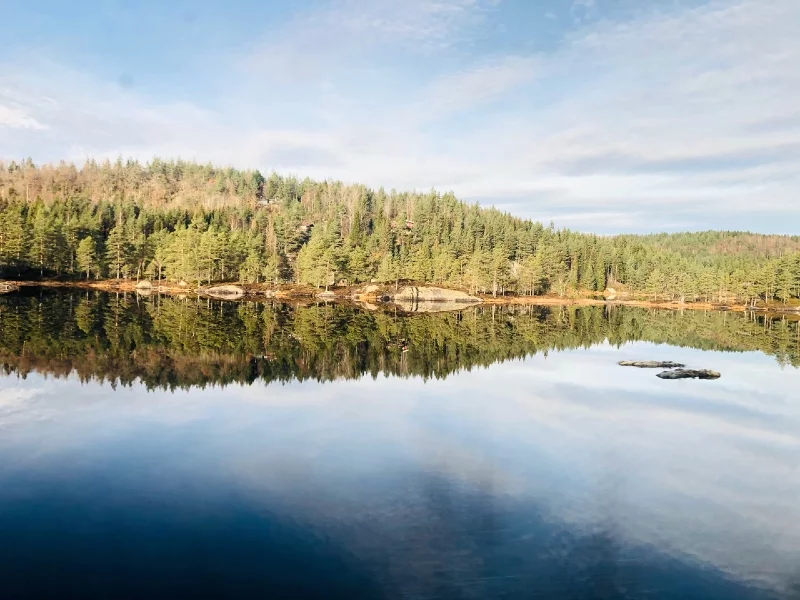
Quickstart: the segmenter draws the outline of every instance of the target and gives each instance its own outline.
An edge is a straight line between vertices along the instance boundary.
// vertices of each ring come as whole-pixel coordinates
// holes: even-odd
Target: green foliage
[[[81,239],[77,247],[76,258],[79,271],[85,273],[87,280],[93,275],[98,276],[100,271],[97,247],[95,240],[91,237],[86,237]]]
[[[111,229],[106,240],[106,259],[109,270],[112,276],[118,279],[129,274],[129,268],[134,256],[134,248],[129,239],[123,222],[121,220]]]
[[[389,192],[327,181],[319,182],[215,167],[186,162],[154,160],[146,166],[134,161],[98,164],[90,161],[80,169],[68,164],[36,166],[31,162],[0,167],[0,275],[7,277],[86,277],[88,262],[79,260],[80,243],[90,237],[96,242],[95,256],[88,275],[137,279],[144,277],[198,282],[305,283],[322,289],[339,283],[419,281],[467,289],[474,293],[570,296],[601,292],[606,288],[663,301],[750,302],[776,299],[787,304],[800,296],[800,237],[721,232],[602,237],[561,230],[462,202],[450,194]],[[81,258],[87,259],[88,246],[84,245]]]
[[[22,266],[25,253],[28,231],[26,225],[26,208],[17,202],[4,208],[0,214],[0,272],[14,270],[18,271]]]

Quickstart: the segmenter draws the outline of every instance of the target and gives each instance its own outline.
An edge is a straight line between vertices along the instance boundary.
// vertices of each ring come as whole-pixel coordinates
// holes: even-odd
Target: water
[[[401,316],[342,307],[228,303],[36,290],[0,299],[0,536],[0,598],[280,597],[307,598],[662,598],[667,599],[800,598],[800,349],[796,321],[733,314],[612,309],[478,308],[456,314]],[[674,360],[723,373],[719,381],[662,381],[652,371],[618,367],[624,359]]]

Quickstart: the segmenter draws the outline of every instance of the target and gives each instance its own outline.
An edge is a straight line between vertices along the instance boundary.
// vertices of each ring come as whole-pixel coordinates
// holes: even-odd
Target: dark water
[[[403,316],[328,306],[294,306],[37,292],[0,298],[0,505],[0,598],[415,598],[659,599],[800,598],[800,339],[796,322],[720,313],[674,313],[628,309],[475,309],[456,314]],[[662,381],[651,371],[617,367],[623,359],[675,360],[723,372],[719,381]]]

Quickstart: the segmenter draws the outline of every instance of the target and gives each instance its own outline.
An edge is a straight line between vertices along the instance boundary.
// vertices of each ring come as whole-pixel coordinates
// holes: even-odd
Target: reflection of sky
[[[321,384],[315,382],[170,392],[105,386],[34,376],[0,378],[0,482],[16,482],[0,493],[0,502],[38,481],[68,479],[74,474],[105,473],[116,487],[158,503],[172,496],[185,505],[224,489],[287,509],[321,525],[351,520],[375,531],[397,517],[397,484],[410,473],[445,477],[454,485],[478,486],[497,498],[535,504],[545,517],[584,530],[610,528],[627,543],[659,550],[722,570],[731,577],[781,586],[800,569],[800,441],[800,370],[784,369],[760,354],[726,354],[634,342],[619,350],[604,346],[495,365],[438,381],[378,377]],[[718,381],[661,381],[655,371],[617,367],[618,359],[679,360],[693,367],[718,369],[724,376]],[[413,485],[402,491],[412,504]]]

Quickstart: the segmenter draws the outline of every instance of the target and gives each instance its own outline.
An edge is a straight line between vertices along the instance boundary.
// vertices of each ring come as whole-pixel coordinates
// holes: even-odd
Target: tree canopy
[[[800,237],[728,232],[600,236],[556,228],[458,200],[452,193],[388,191],[330,181],[319,182],[179,161],[85,163],[81,168],[68,164],[36,166],[30,160],[0,165],[0,277],[145,278],[195,282],[302,283],[322,288],[346,282],[413,280],[462,288],[477,293],[569,296],[617,287],[636,296],[665,300],[740,302],[762,300],[788,302],[800,297]]]

